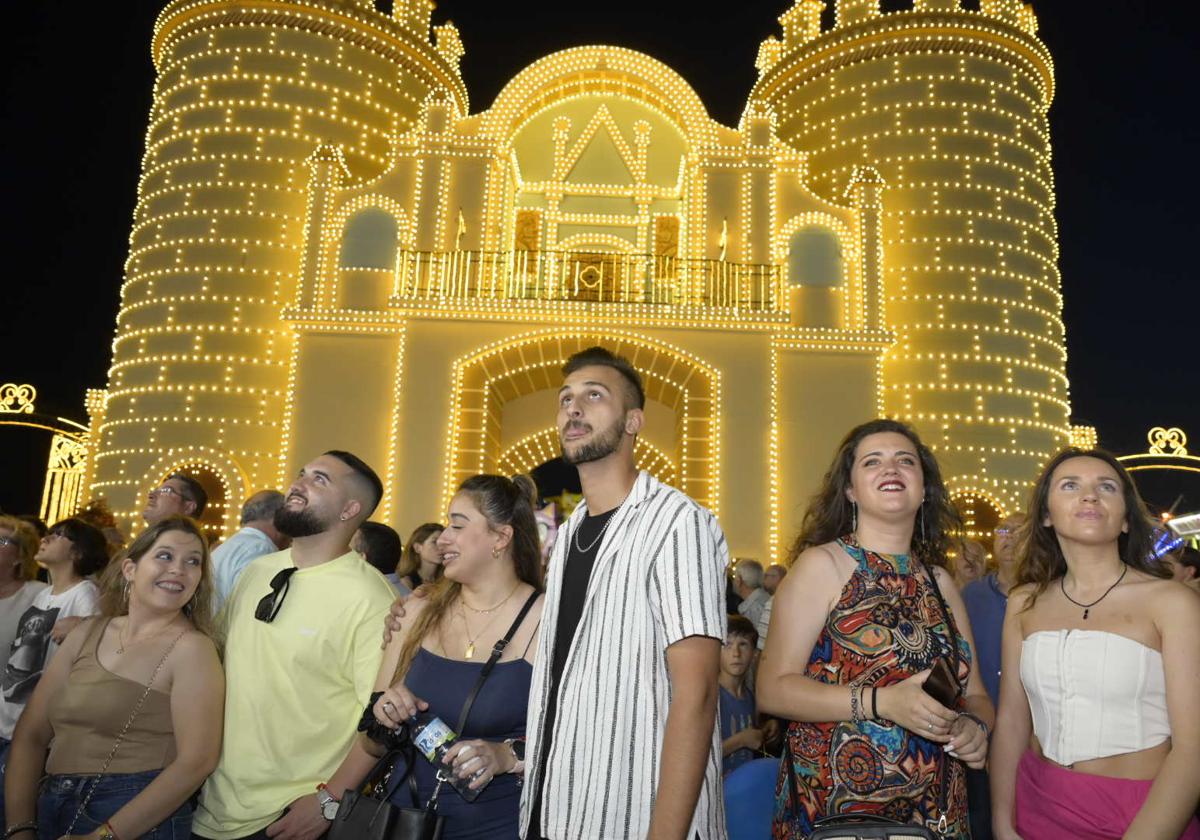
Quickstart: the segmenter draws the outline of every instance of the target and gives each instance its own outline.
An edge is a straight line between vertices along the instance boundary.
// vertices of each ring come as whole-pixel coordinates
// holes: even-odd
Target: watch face
[[[322,804],[322,816],[328,821],[332,821],[335,819],[339,806],[339,802],[332,799]]]

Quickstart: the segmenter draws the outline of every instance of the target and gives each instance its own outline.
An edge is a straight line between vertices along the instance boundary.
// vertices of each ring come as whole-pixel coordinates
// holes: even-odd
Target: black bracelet
[[[39,827],[37,821],[28,821],[7,828],[4,835],[5,840],[23,832],[32,832],[37,833]]]
[[[872,719],[876,720],[880,719],[879,717],[877,705],[877,696],[878,686],[872,685],[871,706]]]

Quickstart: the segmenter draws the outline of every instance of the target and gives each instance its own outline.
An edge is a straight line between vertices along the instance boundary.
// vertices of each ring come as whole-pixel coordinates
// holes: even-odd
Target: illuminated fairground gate
[[[53,522],[74,514],[82,506],[89,452],[89,435],[86,427],[68,419],[41,414],[35,410],[36,390],[32,385],[6,383],[0,386],[0,426],[26,427],[46,431],[52,436],[39,515],[43,521]]]

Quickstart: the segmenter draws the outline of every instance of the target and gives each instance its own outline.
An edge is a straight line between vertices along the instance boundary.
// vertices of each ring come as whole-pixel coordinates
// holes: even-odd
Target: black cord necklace
[[[1121,582],[1128,571],[1129,566],[1125,564],[1122,572],[1115,582],[1096,600],[1088,604],[1081,603],[1072,598],[1065,590],[1065,574],[1060,580],[1060,588],[1064,596],[1072,603],[1079,607],[1085,609],[1082,617],[1085,621],[1088,617],[1090,609],[1101,601]]]

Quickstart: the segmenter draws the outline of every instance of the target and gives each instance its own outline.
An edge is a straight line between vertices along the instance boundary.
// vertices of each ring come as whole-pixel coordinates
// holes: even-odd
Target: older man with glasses
[[[147,525],[152,525],[172,515],[182,515],[199,519],[203,513],[207,502],[207,495],[201,484],[193,478],[181,473],[176,473],[167,477],[160,486],[149,491],[147,495],[147,503],[142,513],[143,518]]]
[[[382,496],[382,484],[373,470],[350,452],[329,451],[303,466],[274,517],[274,528],[293,539],[289,549],[255,559],[244,569],[217,620],[226,633],[227,693],[221,762],[204,786],[193,822],[194,836],[214,840],[273,839],[280,840],[315,840],[327,831],[343,791],[358,788],[375,761],[356,742],[356,726],[371,694],[382,655],[377,634],[395,594],[388,581],[348,546],[354,533],[373,511]]]
[[[1010,590],[1015,584],[1019,560],[1016,554],[1019,530],[1025,521],[1024,514],[1014,514],[1000,521],[994,532],[993,554],[996,561],[996,571],[966,584],[962,591],[976,645],[982,682],[994,705],[998,703],[1001,662],[1001,634]],[[967,770],[968,797],[972,835],[975,840],[988,840],[991,836],[991,809],[986,770]]]

